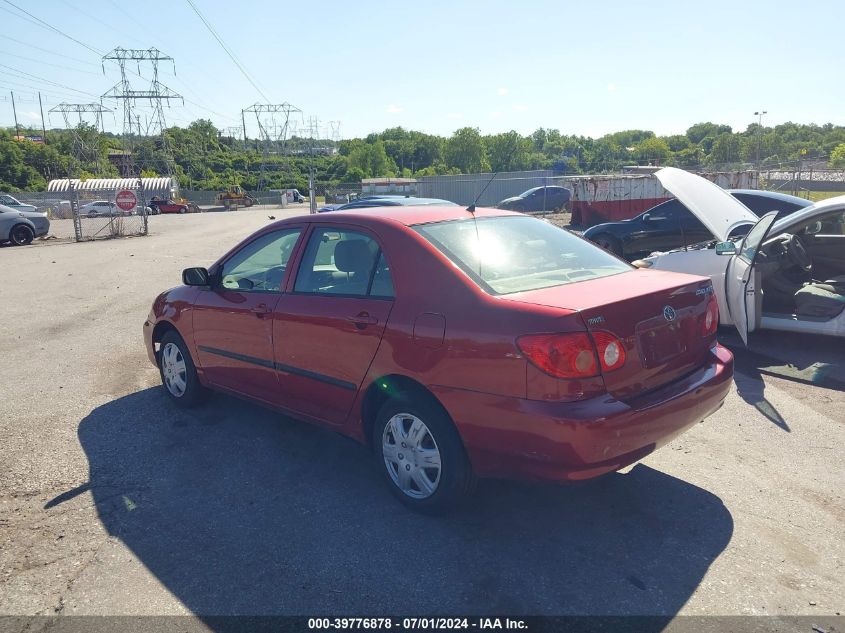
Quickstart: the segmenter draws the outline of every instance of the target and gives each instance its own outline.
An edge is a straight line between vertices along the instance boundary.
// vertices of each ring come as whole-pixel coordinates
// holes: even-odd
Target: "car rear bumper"
[[[733,372],[733,356],[727,349],[717,344],[712,350],[708,363],[688,376],[628,402],[622,402],[608,395],[578,402],[549,402],[504,397],[462,390],[434,387],[433,391],[454,419],[463,439],[474,469],[480,476],[569,481],[587,479],[620,469],[644,457],[719,409],[731,387]]]

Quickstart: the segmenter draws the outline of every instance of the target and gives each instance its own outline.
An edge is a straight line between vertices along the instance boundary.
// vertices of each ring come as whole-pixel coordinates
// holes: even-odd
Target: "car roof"
[[[450,206],[454,204],[450,201],[441,199],[431,198],[391,197],[373,197],[375,198],[362,199],[343,204],[339,210],[358,208],[365,208],[369,206],[377,207],[400,206],[418,206],[427,205]]]
[[[746,195],[786,202],[806,207],[811,205],[812,202],[800,197],[776,191],[747,189],[727,189],[728,193]]]
[[[845,210],[845,195],[825,199],[785,217],[781,218],[775,222],[769,232],[770,236],[779,234],[791,227],[811,220],[815,216],[827,213],[841,210]]]
[[[474,217],[480,218],[506,216],[515,216],[528,217],[521,213],[489,208],[478,207],[473,215],[465,207],[458,205],[450,206],[426,205],[424,206],[403,206],[373,207],[343,210],[330,213],[299,216],[279,221],[270,226],[281,226],[293,223],[307,222],[328,223],[347,223],[364,222],[370,224],[393,224],[397,223],[407,226],[453,220],[465,220]]]

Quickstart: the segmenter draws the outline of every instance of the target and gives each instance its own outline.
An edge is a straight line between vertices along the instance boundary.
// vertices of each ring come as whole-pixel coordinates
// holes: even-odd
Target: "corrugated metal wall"
[[[458,204],[470,205],[489,182],[489,184],[478,202],[479,206],[494,206],[503,199],[518,195],[531,188],[539,186],[558,184],[557,180],[561,177],[561,172],[550,170],[538,170],[536,171],[508,172],[499,174],[490,182],[494,174],[465,174],[450,176],[434,176],[418,178],[418,196],[423,197],[449,200]]]

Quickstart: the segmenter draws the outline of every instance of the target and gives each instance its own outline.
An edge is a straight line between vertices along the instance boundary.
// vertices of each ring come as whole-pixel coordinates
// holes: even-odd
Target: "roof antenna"
[[[496,171],[487,182],[473,202],[465,210],[475,215],[476,205],[481,197],[488,187],[499,174],[503,172],[500,171]],[[519,139],[517,142],[512,145],[506,157],[501,166],[509,165],[511,160],[519,146]],[[511,134],[516,134],[515,132],[511,132]]]
[[[475,199],[465,210],[473,214],[474,214],[476,210],[476,205],[481,197],[488,187],[497,176],[501,172],[495,172],[482,189],[481,191]]]

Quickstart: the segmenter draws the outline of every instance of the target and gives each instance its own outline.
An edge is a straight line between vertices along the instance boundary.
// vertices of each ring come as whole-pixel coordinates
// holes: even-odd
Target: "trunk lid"
[[[571,284],[501,296],[501,299],[578,311],[588,331],[611,333],[622,342],[626,355],[626,362],[622,367],[602,375],[608,392],[620,400],[634,398],[680,378],[696,370],[706,362],[714,336],[702,337],[702,323],[713,288],[710,279],[665,271],[643,269]]]

